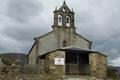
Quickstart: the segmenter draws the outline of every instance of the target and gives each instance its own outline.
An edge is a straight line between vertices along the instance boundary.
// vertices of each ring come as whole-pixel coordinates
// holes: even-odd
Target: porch
[[[89,52],[87,51],[71,50],[65,50],[65,74],[68,75],[90,75],[90,71],[89,58]]]

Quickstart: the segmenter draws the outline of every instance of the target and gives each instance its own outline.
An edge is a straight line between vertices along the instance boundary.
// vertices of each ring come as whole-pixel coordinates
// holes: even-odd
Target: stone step
[[[66,80],[102,80],[104,79],[99,79],[95,77],[87,76],[67,76],[63,79]]]

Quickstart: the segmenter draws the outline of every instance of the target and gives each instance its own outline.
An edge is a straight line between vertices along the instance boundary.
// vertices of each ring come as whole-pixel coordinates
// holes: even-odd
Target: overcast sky
[[[34,37],[36,37],[48,32],[52,30],[51,25],[52,27],[53,21],[53,12],[56,6],[59,8],[62,4],[64,0],[0,0],[0,53],[12,52],[16,52],[25,53],[27,54],[31,47],[32,46]],[[83,36],[84,36],[89,40],[93,42],[93,49],[102,52],[108,56],[108,61],[110,65],[119,66],[120,66],[120,0],[66,0],[66,2],[70,9],[74,8],[73,9],[75,13],[75,21],[76,21],[75,25],[77,28],[77,32]]]

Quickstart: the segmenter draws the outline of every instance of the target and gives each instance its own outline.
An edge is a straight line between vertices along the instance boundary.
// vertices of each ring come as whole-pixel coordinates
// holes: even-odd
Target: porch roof
[[[64,47],[60,49],[64,51],[65,51],[69,50],[67,51],[78,51],[90,53],[97,53],[102,55],[106,57],[108,56],[100,52],[89,49],[81,48],[75,46],[71,46],[69,47]]]
[[[70,46],[68,47],[63,47],[59,49],[54,50],[44,54],[39,56],[40,57],[48,54],[56,51],[78,51],[90,53],[97,53],[107,57],[106,55],[97,51],[94,51],[89,49],[81,48],[74,46]]]
[[[66,51],[67,50],[76,51],[89,52],[96,52],[89,49],[81,48],[73,46],[69,46],[71,47],[65,47],[61,48],[61,50],[65,50]]]

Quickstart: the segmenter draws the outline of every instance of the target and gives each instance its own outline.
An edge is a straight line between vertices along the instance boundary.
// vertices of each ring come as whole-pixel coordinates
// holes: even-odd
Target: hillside
[[[109,66],[110,69],[116,69],[120,75],[120,67],[116,66]]]
[[[0,58],[5,60],[9,60],[10,62],[14,61],[19,58],[23,63],[27,63],[28,62],[27,55],[22,53],[3,53],[5,54],[0,54]]]

